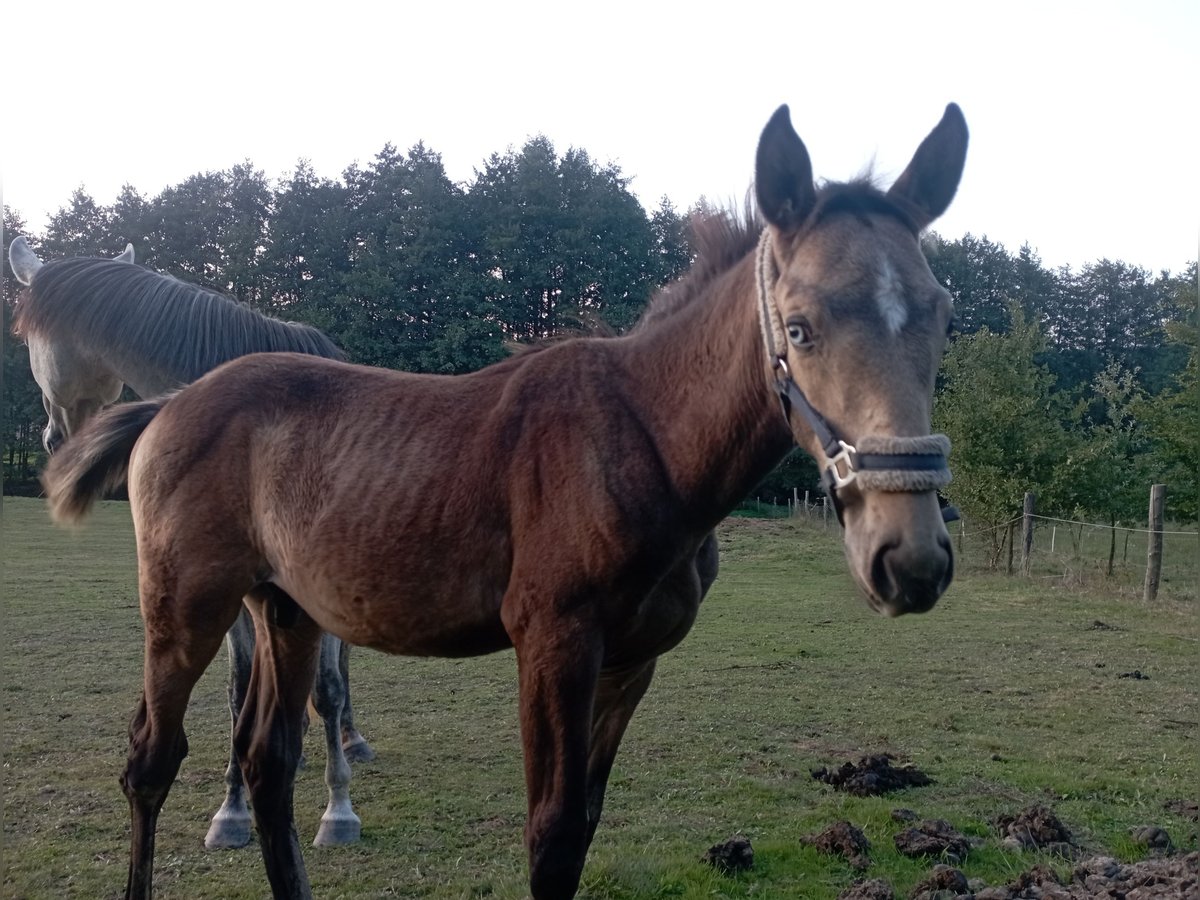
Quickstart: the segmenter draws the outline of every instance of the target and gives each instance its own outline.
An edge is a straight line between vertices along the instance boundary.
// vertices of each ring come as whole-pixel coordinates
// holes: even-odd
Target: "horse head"
[[[951,105],[892,187],[884,193],[863,182],[816,188],[808,152],[791,125],[787,108],[781,106],[765,128],[757,151],[756,194],[767,225],[759,248],[758,279],[768,375],[781,394],[794,438],[816,458],[845,532],[845,547],[852,574],[874,608],[889,615],[929,610],[949,585],[953,572],[952,550],[935,491],[950,480],[945,461],[950,442],[930,432],[933,390],[952,315],[951,297],[935,280],[920,249],[920,232],[946,210],[957,188],[965,160],[967,129],[959,107]]]
[[[31,369],[41,391],[48,421],[42,432],[42,442],[48,453],[52,454],[99,409],[117,399],[123,384],[105,369],[97,366],[69,342],[58,341],[51,336],[32,331],[23,335],[28,345]],[[18,236],[10,243],[9,260],[13,272],[19,282],[32,290],[35,277],[45,264],[29,247],[23,236]],[[114,257],[115,261],[134,263],[134,248],[130,242],[122,253]]]

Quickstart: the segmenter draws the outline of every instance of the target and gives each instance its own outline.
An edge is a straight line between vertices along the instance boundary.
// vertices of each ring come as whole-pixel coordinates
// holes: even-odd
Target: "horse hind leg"
[[[147,603],[145,598],[165,596],[144,584],[142,609],[146,624],[146,646],[143,695],[131,723],[128,757],[121,784],[130,804],[132,827],[130,864],[126,892],[127,899],[151,897],[156,820],[188,748],[182,722],[192,689],[219,649],[224,628],[220,627],[224,609],[229,609],[228,622],[235,616],[237,596],[230,597],[223,607],[219,598],[187,605],[193,598],[179,592],[172,603]],[[179,610],[205,608],[204,617],[184,618]]]
[[[347,695],[343,679],[344,670],[339,663],[340,648],[346,646],[337,637],[323,633],[317,674],[312,694],[313,705],[323,722],[326,745],[326,762],[325,778],[329,793],[329,801],[314,842],[314,846],[335,846],[353,843],[359,840],[361,833],[361,821],[353,810],[349,794],[351,770],[343,745],[344,715],[344,699]]]
[[[229,684],[229,702],[231,714],[230,756],[225,775],[226,792],[221,806],[213,817],[204,842],[207,849],[235,849],[249,844],[252,834],[252,818],[246,799],[240,763],[232,736],[232,732],[245,701],[249,684],[255,643],[253,623],[244,605],[232,628],[227,632],[226,639],[230,665]]]
[[[350,687],[349,670],[350,644],[335,638],[337,653],[337,663],[344,691],[341,724],[341,740],[343,750],[348,761],[352,762],[367,762],[373,760],[376,754],[367,741],[355,726]],[[326,665],[322,660],[322,666]]]
[[[259,585],[245,598],[254,618],[256,643],[249,690],[235,729],[234,737],[260,838],[264,862],[274,898],[309,900],[311,893],[295,827],[293,809],[293,787],[302,747],[304,709],[313,683],[320,643],[320,630],[286,593],[274,585]]]

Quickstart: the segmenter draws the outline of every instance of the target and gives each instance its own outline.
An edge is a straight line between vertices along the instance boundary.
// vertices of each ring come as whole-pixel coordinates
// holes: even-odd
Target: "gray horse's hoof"
[[[252,819],[249,813],[238,814],[219,811],[213,818],[205,839],[205,847],[210,850],[223,849],[237,849],[245,846],[250,842],[252,833]]]
[[[358,816],[351,812],[347,815],[333,817],[328,813],[322,817],[318,832],[312,845],[318,847],[342,846],[358,842],[361,835],[361,821]]]
[[[356,740],[343,744],[343,751],[346,758],[350,763],[367,762],[374,760],[376,756],[375,752],[370,746],[365,739],[360,737]]]

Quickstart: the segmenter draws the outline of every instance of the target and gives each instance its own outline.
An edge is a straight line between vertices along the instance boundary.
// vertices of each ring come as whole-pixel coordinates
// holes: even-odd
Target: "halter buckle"
[[[841,449],[832,456],[827,456],[826,471],[835,488],[842,488],[852,483],[858,477],[855,462],[857,455],[857,448],[843,440],[838,439],[837,443]],[[839,468],[839,464],[845,467],[845,475]]]

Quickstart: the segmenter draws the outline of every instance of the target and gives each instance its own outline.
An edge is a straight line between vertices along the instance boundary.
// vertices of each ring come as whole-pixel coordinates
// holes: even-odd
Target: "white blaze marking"
[[[889,263],[885,258],[878,278],[876,300],[885,324],[893,333],[898,333],[907,321],[908,311],[905,301],[902,284]]]

